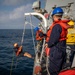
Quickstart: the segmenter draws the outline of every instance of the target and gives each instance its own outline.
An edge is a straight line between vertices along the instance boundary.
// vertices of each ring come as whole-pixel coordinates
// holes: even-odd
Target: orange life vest
[[[17,49],[16,56],[18,56],[22,51],[22,46],[21,46]]]
[[[36,32],[36,40],[41,40],[45,37],[44,36],[40,37],[39,34],[42,33],[43,35],[43,32],[39,30]]]
[[[68,26],[67,22],[69,22],[69,20],[59,20],[54,22],[52,23],[54,24],[52,24],[47,32],[46,42],[48,42],[50,38],[51,32],[53,28],[56,24],[59,24],[61,26],[62,30],[61,34],[60,35],[59,41],[65,40],[66,38]]]

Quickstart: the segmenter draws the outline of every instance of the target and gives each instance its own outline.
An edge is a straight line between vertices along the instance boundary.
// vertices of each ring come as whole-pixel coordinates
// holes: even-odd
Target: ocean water
[[[23,30],[19,29],[21,30],[17,29],[19,30],[15,29],[1,29],[0,32],[0,75],[32,75],[33,69],[34,60],[26,57],[20,56],[16,57],[13,47],[13,45],[16,41],[20,46],[22,38]],[[32,42],[33,42],[32,39],[31,31],[28,29],[26,29],[23,43],[23,51],[26,51],[30,53],[34,56],[34,48]]]

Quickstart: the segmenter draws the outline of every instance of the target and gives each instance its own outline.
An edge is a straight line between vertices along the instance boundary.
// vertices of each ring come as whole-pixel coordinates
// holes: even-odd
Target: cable
[[[12,57],[13,55],[12,60],[10,71],[10,75],[12,75],[13,66],[14,60],[14,52],[13,50],[13,54]]]
[[[23,32],[22,36],[21,45],[22,47],[23,44],[25,32],[26,27],[25,29],[26,25],[26,18],[25,16],[25,20]],[[15,70],[16,69],[18,60],[18,57],[16,60]]]
[[[30,14],[30,21],[31,29],[32,37],[34,48],[36,54],[36,52],[35,44],[34,37],[32,26],[32,18]]]
[[[40,58],[40,64],[42,62],[43,54],[45,49],[44,48],[45,43],[45,39],[44,37],[43,43],[42,50]]]
[[[26,22],[26,18],[25,16],[25,20],[24,27],[22,37],[21,44],[22,46],[24,39],[25,30]]]
[[[50,75],[48,67],[49,61],[49,57],[47,55],[46,60],[46,67],[48,75]]]

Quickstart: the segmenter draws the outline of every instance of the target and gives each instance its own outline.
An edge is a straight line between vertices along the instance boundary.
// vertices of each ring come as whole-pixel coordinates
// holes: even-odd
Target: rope
[[[18,59],[17,57],[15,65],[15,70],[17,67],[17,65]]]
[[[42,50],[40,58],[40,63],[41,63],[44,51],[45,39],[44,37],[44,39],[42,49]]]
[[[25,32],[26,22],[26,17],[25,19],[24,27],[23,31],[21,43],[21,47],[23,44]],[[15,70],[17,66],[18,58],[16,59]]]
[[[13,50],[13,53],[12,57],[13,55],[12,59],[10,71],[10,75],[12,75],[13,66],[14,60],[14,52]]]
[[[23,32],[22,36],[21,45],[23,44],[24,38],[25,31],[26,23],[26,17],[25,20]]]
[[[48,75],[50,75],[48,67],[49,61],[49,57],[47,55],[46,60],[46,68]]]
[[[36,26],[27,21],[26,20],[26,24],[29,24],[35,28]]]
[[[36,51],[35,44],[34,37],[32,26],[33,26],[32,23],[32,18],[30,14],[30,21],[31,29],[32,37],[34,48],[36,54]]]
[[[12,59],[10,67],[10,75],[12,75],[13,66],[14,62],[14,51],[13,49]],[[6,47],[6,49],[7,49],[7,48]]]
[[[36,53],[35,44],[33,31],[32,26],[33,26],[32,23],[32,18],[30,14],[30,21],[31,29],[32,37],[34,48],[35,53]],[[34,75],[34,70],[35,66],[33,69],[33,73]],[[34,63],[35,65],[35,60]]]

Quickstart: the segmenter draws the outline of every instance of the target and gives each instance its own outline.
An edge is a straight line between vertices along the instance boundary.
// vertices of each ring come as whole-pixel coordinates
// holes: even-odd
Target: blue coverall
[[[53,27],[50,37],[50,39],[48,43],[48,47],[50,48],[50,52],[49,63],[49,69],[50,75],[58,75],[59,71],[62,69],[62,65],[64,64],[66,57],[66,40],[60,41],[59,42],[60,35],[62,31],[62,29],[60,25],[58,24],[57,24]]]

